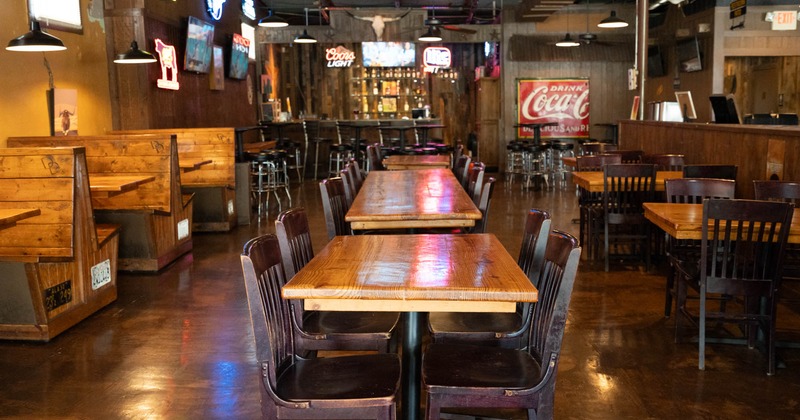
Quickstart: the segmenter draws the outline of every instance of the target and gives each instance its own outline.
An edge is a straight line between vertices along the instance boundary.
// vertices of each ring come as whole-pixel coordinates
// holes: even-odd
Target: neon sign
[[[349,50],[342,46],[339,46],[335,48],[330,48],[326,49],[326,53],[327,67],[331,68],[335,68],[350,67],[355,59],[355,53]]]
[[[224,4],[226,0],[206,0],[208,14],[215,20],[218,21],[221,19],[222,13],[223,4]]]
[[[451,66],[452,58],[451,51],[445,47],[428,47],[423,52],[423,71],[430,73],[437,73],[439,69],[449,68]]]
[[[155,49],[159,56],[159,61],[161,68],[161,77],[157,81],[158,88],[173,90],[179,90],[179,84],[177,79],[178,73],[178,59],[175,47],[172,45],[165,44],[162,40],[157,38],[155,41]]]
[[[254,6],[254,0],[242,0],[242,11],[245,16],[246,17],[252,20],[255,20],[256,16],[256,14]]]

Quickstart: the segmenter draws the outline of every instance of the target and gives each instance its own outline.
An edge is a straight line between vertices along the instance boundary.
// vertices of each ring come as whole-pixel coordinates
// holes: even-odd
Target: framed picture
[[[211,77],[209,78],[210,82],[210,90],[224,90],[224,59],[223,48],[222,46],[214,45],[213,47],[212,60]]]
[[[78,121],[77,98],[77,90],[73,89],[59,89],[57,88],[52,91],[53,98],[52,124],[53,130],[52,135],[57,136],[73,136],[78,135]]]
[[[281,107],[280,102],[274,101],[270,101],[262,104],[262,121],[276,121],[280,120]]]
[[[82,33],[82,28],[80,2],[79,0],[28,0],[28,9],[30,19],[40,22],[42,27],[55,29],[79,33]]]
[[[690,91],[679,91],[675,92],[676,98],[679,105],[682,116],[684,121],[687,121],[697,119],[696,113],[692,98]]]

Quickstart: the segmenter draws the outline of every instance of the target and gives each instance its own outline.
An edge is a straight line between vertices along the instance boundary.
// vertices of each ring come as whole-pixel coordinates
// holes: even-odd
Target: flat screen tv
[[[693,37],[685,40],[678,41],[676,45],[676,56],[682,72],[693,72],[702,70],[702,58],[697,37]]]
[[[664,62],[664,58],[660,51],[660,47],[656,45],[648,46],[647,63],[647,73],[648,77],[661,77],[666,75],[666,71]]]
[[[229,63],[227,74],[229,78],[238,79],[246,79],[248,71],[248,57],[250,45],[250,40],[238,34],[234,34],[232,39],[228,63]]]
[[[213,48],[214,32],[214,25],[191,16],[188,19],[186,48],[184,64],[184,70],[200,73],[209,73]]]
[[[733,94],[727,95],[712,95],[708,97],[711,104],[715,123],[720,124],[741,124],[742,122]]]
[[[362,60],[364,67],[411,67],[415,65],[416,52],[414,43],[406,42],[362,42]]]

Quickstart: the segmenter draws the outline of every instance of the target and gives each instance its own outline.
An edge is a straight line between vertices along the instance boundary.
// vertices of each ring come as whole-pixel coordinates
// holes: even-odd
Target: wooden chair
[[[579,235],[581,246],[585,247],[587,256],[593,257],[596,253],[591,244],[588,237],[587,226],[590,221],[588,217],[597,214],[591,210],[601,207],[602,203],[602,193],[593,193],[579,187],[578,192],[579,216]],[[576,157],[576,172],[591,171],[603,171],[604,166],[610,164],[621,164],[621,155],[605,154],[598,155],[585,155]]]
[[[783,201],[791,203],[796,207],[800,204],[800,183],[788,181],[776,181],[754,180],[754,191],[756,200],[768,200]],[[789,243],[787,248],[783,266],[782,281],[790,281],[795,283],[800,281],[800,245]],[[781,299],[785,302],[790,301],[795,304],[800,301],[800,297],[782,293]]]
[[[383,352],[388,352],[399,317],[397,312],[350,312],[328,311],[305,311],[301,301],[293,301],[292,305],[294,317],[292,325],[296,351],[337,350],[369,350]],[[275,221],[276,233],[280,247],[286,279],[290,279],[312,259],[314,255],[307,215],[303,208],[293,208],[280,213]]]
[[[643,253],[645,257],[646,269],[649,269],[650,257],[650,222],[644,218],[643,203],[654,200],[655,166],[648,164],[621,164],[619,165],[605,165],[604,170],[604,191],[602,197],[602,206],[592,210],[598,217],[589,216],[590,221],[588,234],[590,242],[598,239],[602,231],[604,246],[605,271],[609,271],[609,262],[611,254],[610,246],[612,241],[617,244],[626,242],[631,244],[631,254],[638,256]],[[637,253],[637,243],[640,248]],[[602,220],[602,227],[598,221]],[[622,254],[615,254],[616,258]]]
[[[526,346],[531,314],[531,304],[518,304],[516,313],[467,313],[431,312],[428,318],[428,330],[434,343],[460,343],[488,345],[510,348],[522,349]],[[530,209],[526,218],[518,263],[534,285],[538,285],[541,268],[544,258],[545,248],[551,225],[550,214],[544,210]]]
[[[667,202],[672,203],[701,204],[705,198],[735,199],[735,181],[724,179],[702,178],[692,179],[686,178],[665,180],[665,189]],[[698,261],[700,257],[700,243],[696,240],[680,240],[670,237],[667,244],[667,252],[669,264],[667,275],[665,305],[665,317],[670,317],[673,299],[676,293],[675,286],[675,267],[679,264],[686,264],[688,260]]]
[[[617,150],[616,145],[600,142],[586,142],[581,145],[581,151],[582,155],[590,155],[605,154],[610,151]]]
[[[329,166],[328,170],[329,176],[337,177],[341,170],[348,160],[354,156],[355,146],[354,128],[343,125],[337,120],[336,126],[338,142],[331,145],[329,155]]]
[[[684,155],[680,154],[646,154],[641,157],[642,163],[652,164],[656,165],[656,171],[682,171],[684,164]]]
[[[612,154],[619,154],[621,157],[622,163],[630,164],[637,163],[642,163],[642,157],[644,153],[642,150],[607,150],[603,153]]]
[[[292,319],[290,302],[281,298],[281,287],[285,284],[284,270],[278,240],[274,235],[268,234],[250,240],[245,244],[241,260],[255,342],[258,376],[261,386],[262,418],[273,419],[299,418],[312,419],[345,418],[350,419],[395,419],[396,398],[402,369],[397,354],[389,353],[305,359],[297,355],[291,327]]]
[[[705,178],[728,179],[736,180],[738,166],[734,165],[721,165],[711,164],[705,165],[685,165],[683,169],[683,178]]]
[[[477,206],[478,205],[481,197],[481,189],[483,185],[483,180],[485,172],[485,164],[481,162],[476,162],[468,169],[467,178],[467,185],[466,192]]]
[[[381,157],[381,151],[380,146],[378,143],[371,145],[367,145],[367,153],[369,165],[368,171],[372,171],[377,170],[379,171],[386,170],[386,168]]]
[[[456,178],[462,186],[466,189],[467,187],[466,183],[467,175],[471,159],[468,155],[461,155],[456,162],[453,171]]]
[[[475,225],[468,231],[471,233],[485,233],[488,222],[489,209],[494,188],[495,179],[494,177],[490,177],[481,189],[480,198],[477,205],[482,215],[481,219],[476,221]]]
[[[746,342],[750,348],[754,347],[759,327],[764,334],[768,358],[768,375],[773,375],[776,369],[775,342],[776,311],[783,261],[794,207],[789,203],[748,200],[707,199],[703,202],[703,220],[700,265],[693,261],[677,267],[678,287],[689,287],[699,291],[700,308],[696,315],[691,314],[682,300],[677,301],[676,334],[678,338],[682,316],[697,321],[699,329],[699,369],[705,369],[706,322],[710,320],[735,324],[739,327],[746,325],[741,342]],[[741,311],[733,312],[728,304],[724,311],[711,312],[707,310],[707,300],[716,295],[726,296],[739,296],[742,300]]]
[[[320,183],[320,187],[322,202],[326,223],[326,228],[328,233],[329,239],[333,239],[336,235],[351,235],[352,231],[348,222],[345,221],[345,216],[349,208],[345,187],[341,177],[323,179]]]
[[[562,339],[569,304],[581,251],[577,239],[566,233],[554,231],[549,236],[539,282],[539,301],[531,307],[533,312],[526,349],[522,350],[462,344],[430,344],[424,354],[422,364],[422,381],[427,394],[426,419],[437,420],[441,407],[511,407],[528,409],[528,418],[553,418],[554,393]]]

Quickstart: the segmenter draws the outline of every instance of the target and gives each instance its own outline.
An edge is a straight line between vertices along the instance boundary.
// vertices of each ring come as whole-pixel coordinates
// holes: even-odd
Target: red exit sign
[[[774,11],[772,21],[772,30],[795,30],[797,27],[797,11]]]

